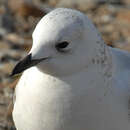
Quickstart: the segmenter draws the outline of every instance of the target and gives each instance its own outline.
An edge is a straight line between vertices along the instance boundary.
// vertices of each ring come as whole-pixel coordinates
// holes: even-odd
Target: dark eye
[[[66,41],[65,41],[57,44],[55,45],[57,46],[55,46],[58,51],[64,52],[66,47],[70,44]]]

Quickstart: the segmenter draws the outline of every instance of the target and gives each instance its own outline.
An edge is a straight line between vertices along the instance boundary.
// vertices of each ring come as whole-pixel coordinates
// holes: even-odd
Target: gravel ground
[[[16,130],[13,124],[11,115],[13,106],[12,99],[15,86],[20,76],[14,77],[9,76],[14,66],[20,58],[24,57],[27,53],[31,47],[32,41],[31,35],[34,28],[39,19],[53,9],[57,7],[65,7],[77,9],[83,12],[88,15],[88,16],[94,23],[101,32],[106,43],[110,46],[130,51],[130,12],[130,0],[67,0],[12,0],[0,0],[0,130]]]

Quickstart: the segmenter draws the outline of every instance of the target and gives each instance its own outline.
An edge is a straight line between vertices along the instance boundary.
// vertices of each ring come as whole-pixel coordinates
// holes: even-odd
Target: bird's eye
[[[69,44],[67,41],[65,41],[57,44],[56,45],[55,47],[58,51],[63,52],[67,50],[65,50]]]

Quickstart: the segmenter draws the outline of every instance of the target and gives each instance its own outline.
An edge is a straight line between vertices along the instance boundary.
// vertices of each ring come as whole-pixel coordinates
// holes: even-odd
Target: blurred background
[[[46,14],[55,8],[60,7],[65,7],[77,9],[85,13],[94,23],[98,29],[102,34],[103,38],[108,45],[113,47],[120,48],[125,50],[130,51],[130,0],[0,0],[0,130],[15,130],[12,120],[11,116],[12,108],[12,99],[15,86],[20,76],[14,77],[10,77],[9,75],[14,67],[18,60],[25,56],[29,50],[32,44],[32,40],[31,35],[38,21]]]

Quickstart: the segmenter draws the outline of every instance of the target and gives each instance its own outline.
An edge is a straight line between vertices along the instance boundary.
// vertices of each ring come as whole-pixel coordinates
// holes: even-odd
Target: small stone
[[[121,42],[116,42],[114,45],[114,47],[119,48],[123,50],[129,51],[130,53],[130,43],[122,41],[123,42],[119,41]]]
[[[94,8],[96,4],[97,1],[93,0],[67,0],[69,1],[65,0],[61,0],[61,2],[60,0],[56,6],[59,7],[75,8],[80,10],[85,11],[91,8]]]
[[[5,39],[6,40],[12,43],[13,50],[14,49],[18,49],[22,48],[23,50],[28,51],[31,47],[32,41],[31,37],[30,39],[22,37],[21,36],[14,33],[10,33],[12,34],[9,34],[4,37]]]
[[[0,64],[0,73],[2,73],[4,75],[8,75],[9,76],[10,75],[12,70],[14,66],[14,64],[10,63],[3,63],[5,64]]]
[[[128,6],[130,5],[130,0],[122,0],[122,3]]]
[[[61,1],[59,0],[48,0],[48,4],[54,7],[56,7],[56,5]]]
[[[130,10],[128,9],[121,9],[117,14],[116,19],[117,17],[117,21],[123,24],[129,24],[130,22]]]
[[[8,3],[8,5],[10,9],[14,14],[24,17],[34,16],[35,17],[40,17],[44,15],[45,13],[40,8],[35,5],[34,4],[32,0],[9,0]]]
[[[14,43],[19,43],[23,44],[24,42],[24,40],[25,39],[21,38],[21,36],[20,36],[15,33],[10,33],[4,37],[6,40]]]
[[[0,14],[4,14],[6,10],[4,6],[0,6]]]
[[[6,42],[2,40],[0,40],[0,50],[4,49],[8,50],[10,48],[7,42]]]
[[[5,14],[0,15],[0,27],[6,31],[4,32],[13,32],[15,29],[14,24],[14,20],[13,19],[9,14],[5,13]]]

